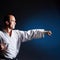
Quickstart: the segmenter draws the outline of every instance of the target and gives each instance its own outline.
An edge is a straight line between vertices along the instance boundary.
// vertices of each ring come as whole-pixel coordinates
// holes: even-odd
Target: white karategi
[[[10,36],[4,31],[0,31],[0,43],[3,43],[1,42],[6,43],[7,49],[3,54],[6,58],[8,58],[12,59],[16,57],[19,51],[19,50],[21,43],[22,42],[23,42],[37,38],[43,38],[44,36],[44,31],[46,30],[42,29],[34,29],[26,31],[16,30],[12,30],[12,35]]]

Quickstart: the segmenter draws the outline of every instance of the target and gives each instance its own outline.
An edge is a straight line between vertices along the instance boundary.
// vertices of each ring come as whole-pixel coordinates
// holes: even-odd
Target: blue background
[[[19,54],[18,53],[18,58],[21,60],[60,60],[60,34],[59,36],[60,32],[60,7],[59,7],[60,5],[58,0],[53,0],[55,1],[51,0],[47,1],[48,0],[40,0],[40,3],[38,0],[38,2],[36,1],[32,2],[32,1],[30,2],[26,1],[20,2],[22,1],[12,0],[14,1],[10,1],[6,0],[8,1],[2,1],[0,2],[4,4],[0,4],[1,9],[0,14],[1,18],[2,17],[8,13],[13,13],[15,15],[17,22],[16,29],[22,30],[26,31],[24,30],[37,29],[41,29],[50,30],[52,31],[52,35],[51,36],[45,35],[46,36],[42,39],[33,39],[33,40],[22,43]]]
[[[60,18],[57,10],[55,9],[47,10],[47,9],[44,11],[38,11],[38,14],[36,10],[36,13],[35,11],[33,15],[32,12],[30,16],[28,11],[27,15],[24,16],[27,18],[22,19],[25,21],[21,23],[23,24],[19,25],[22,27],[18,27],[19,29],[24,30],[34,29],[38,29],[41,28],[39,29],[51,30],[52,31],[52,35],[50,37],[46,35],[45,36],[43,39],[36,39],[23,43],[21,49],[21,54],[22,54],[21,58],[29,60],[29,59],[32,60],[30,59],[35,60],[60,60],[60,34],[59,36],[60,32],[59,33],[60,29],[60,27],[59,29],[60,23],[59,25],[60,21],[59,20]],[[20,22],[19,20],[18,25]]]

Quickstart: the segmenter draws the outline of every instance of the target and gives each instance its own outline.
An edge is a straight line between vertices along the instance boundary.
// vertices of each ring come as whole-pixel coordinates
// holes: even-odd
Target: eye
[[[12,22],[16,22],[16,20],[11,20]]]

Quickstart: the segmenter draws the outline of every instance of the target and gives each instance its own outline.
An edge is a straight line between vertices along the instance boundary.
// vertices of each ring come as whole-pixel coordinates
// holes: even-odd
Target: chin
[[[12,30],[16,28],[15,27],[11,27]]]
[[[11,29],[15,29],[15,27],[14,27]]]

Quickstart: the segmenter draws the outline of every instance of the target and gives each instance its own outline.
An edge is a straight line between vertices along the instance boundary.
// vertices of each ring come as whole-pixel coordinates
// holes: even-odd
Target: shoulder
[[[16,29],[12,31],[15,32],[16,32],[16,33],[20,31],[21,30]]]
[[[14,32],[25,32],[22,30],[15,29],[15,30],[12,31]]]
[[[15,33],[18,34],[20,33],[20,30],[16,29],[12,31]]]
[[[13,30],[14,35],[19,36],[23,35],[22,34],[22,31],[17,29],[15,30]]]
[[[13,32],[17,34],[21,34],[25,32],[26,31],[15,29],[17,30],[13,30]]]
[[[3,31],[0,31],[0,40],[1,38],[2,36],[3,38]]]
[[[0,36],[3,32],[4,31],[0,31]]]

